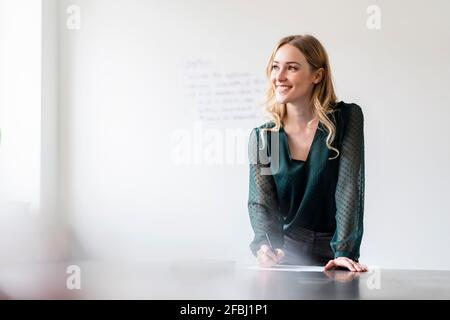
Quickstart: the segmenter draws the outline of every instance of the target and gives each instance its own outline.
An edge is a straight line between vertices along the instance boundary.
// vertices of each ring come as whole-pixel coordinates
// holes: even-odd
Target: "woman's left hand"
[[[343,267],[348,269],[353,272],[364,272],[368,271],[368,270],[367,266],[360,264],[356,262],[351,259],[344,257],[338,257],[338,258],[331,260],[325,265],[324,270],[329,270],[333,269],[337,267]]]

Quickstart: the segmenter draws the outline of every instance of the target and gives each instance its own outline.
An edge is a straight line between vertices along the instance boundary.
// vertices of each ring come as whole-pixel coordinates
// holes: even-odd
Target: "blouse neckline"
[[[305,160],[297,159],[292,158],[292,157],[289,145],[288,136],[283,127],[283,125],[281,125],[280,130],[283,134],[284,140],[285,145],[289,159],[292,162],[303,163],[307,163],[309,160],[315,144],[319,134],[320,127],[322,126],[320,122],[319,123],[314,134],[313,140],[310,147],[308,154]]]

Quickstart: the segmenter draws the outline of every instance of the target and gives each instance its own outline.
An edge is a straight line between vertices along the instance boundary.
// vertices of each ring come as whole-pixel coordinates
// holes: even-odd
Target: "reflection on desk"
[[[450,271],[403,270],[373,269],[365,273],[357,273],[335,270],[324,272],[315,267],[301,266],[278,266],[272,270],[262,269],[255,266],[241,265],[228,261],[129,262],[83,261],[69,261],[54,263],[26,264],[10,266],[0,266],[0,299],[7,299],[179,299],[194,300],[283,299],[450,299]],[[67,280],[71,275],[66,272],[71,265],[79,266],[80,290],[67,288]]]

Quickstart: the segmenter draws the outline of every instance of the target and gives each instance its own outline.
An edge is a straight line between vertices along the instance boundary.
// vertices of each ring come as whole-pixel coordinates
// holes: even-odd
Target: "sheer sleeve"
[[[360,254],[359,250],[362,238],[363,232],[364,193],[365,181],[364,156],[364,117],[361,108],[355,104],[350,104],[347,109],[347,122],[341,146],[338,178],[335,195],[336,205],[336,230],[331,242],[331,246],[334,252],[335,258],[342,256],[350,258],[357,261]]]
[[[273,176],[270,173],[270,165],[267,160],[267,152],[269,143],[267,139],[262,140],[260,136],[260,128],[254,128],[250,135],[248,148],[249,168],[249,186],[248,209],[250,221],[254,232],[254,237],[250,245],[251,252],[256,256],[256,252],[262,244],[267,244],[266,233],[268,234],[271,244],[275,247],[281,247],[283,243],[282,223],[278,207],[277,192]],[[267,143],[259,143],[263,141]]]

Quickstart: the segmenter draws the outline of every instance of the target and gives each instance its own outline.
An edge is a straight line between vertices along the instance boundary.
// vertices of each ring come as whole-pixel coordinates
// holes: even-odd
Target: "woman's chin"
[[[289,102],[289,100],[284,96],[276,96],[276,99],[277,103],[281,104],[285,104]]]

